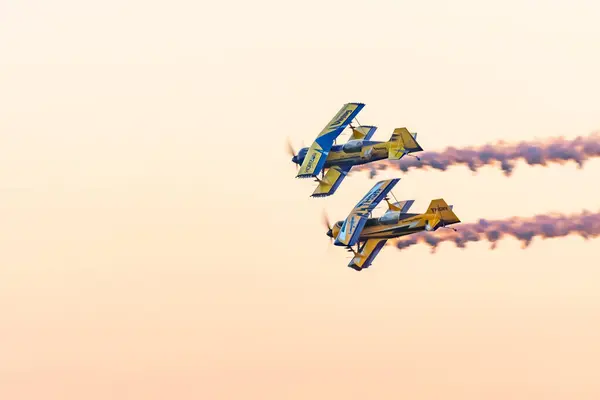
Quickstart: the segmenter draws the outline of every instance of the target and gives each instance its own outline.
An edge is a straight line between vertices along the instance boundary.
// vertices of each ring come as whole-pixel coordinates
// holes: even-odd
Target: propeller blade
[[[287,141],[287,151],[290,155],[292,157],[296,156],[296,153],[291,143],[291,141],[288,136]]]
[[[322,218],[322,222],[325,226],[327,229],[327,236],[329,237],[330,243],[333,243],[334,239],[334,237],[333,236],[329,236],[332,229],[330,221],[326,212],[323,209]]]
[[[324,210],[322,216],[322,221],[327,229],[331,229],[331,225],[327,214]]]

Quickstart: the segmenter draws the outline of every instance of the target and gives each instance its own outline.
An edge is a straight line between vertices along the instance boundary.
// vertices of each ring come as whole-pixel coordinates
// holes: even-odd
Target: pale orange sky
[[[379,126],[375,139],[387,140],[396,126],[417,131],[424,150],[563,135],[570,138],[600,129],[600,24],[600,4],[595,1],[414,2],[384,1],[224,2],[142,1],[89,3],[61,0],[0,3],[0,398],[5,399],[415,399],[598,399],[600,395],[600,278],[597,241],[572,238],[535,241],[526,251],[510,238],[491,251],[486,243],[470,244],[465,251],[444,243],[433,256],[425,245],[401,251],[385,247],[369,270],[359,273],[347,268],[347,252],[330,245],[320,221],[323,208],[333,220],[342,219],[373,182],[363,174],[350,175],[332,198],[311,199],[314,182],[297,180],[284,144],[288,135],[297,146],[308,145],[344,102],[366,102],[358,120]],[[600,161],[594,159],[580,171],[573,165],[530,168],[520,163],[510,179],[491,166],[475,175],[462,166],[445,171],[415,171],[403,176],[393,193],[400,199],[416,199],[414,210],[422,211],[432,198],[445,197],[463,221],[599,208]]]

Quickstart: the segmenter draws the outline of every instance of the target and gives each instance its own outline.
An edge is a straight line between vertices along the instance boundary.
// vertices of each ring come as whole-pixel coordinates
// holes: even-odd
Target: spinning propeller
[[[330,221],[326,212],[324,211],[323,210],[322,217],[322,222],[328,230],[326,235],[330,237],[330,242],[333,242],[334,239],[332,233],[332,229]]]
[[[292,160],[296,166],[296,170],[300,169],[299,168],[299,164],[294,161],[297,157],[297,154],[293,147],[291,143],[291,141],[288,136],[287,141],[287,149],[288,155],[289,153],[292,158]]]
[[[287,141],[287,150],[288,152],[292,157],[296,155],[296,153],[294,149],[292,143],[291,145],[291,141],[288,136]]]
[[[297,165],[296,166],[297,171],[298,170],[300,166],[299,160],[300,162],[299,153],[295,151],[294,147],[292,146],[290,138],[288,136],[287,141],[287,150],[288,154],[292,156],[292,162]],[[304,143],[302,140],[302,145],[301,149],[305,149]]]

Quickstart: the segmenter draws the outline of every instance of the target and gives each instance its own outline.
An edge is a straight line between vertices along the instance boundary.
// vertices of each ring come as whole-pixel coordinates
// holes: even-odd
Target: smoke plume
[[[504,237],[509,236],[516,238],[522,242],[522,248],[527,248],[535,237],[546,238],[564,237],[570,235],[579,235],[586,239],[600,236],[600,213],[592,213],[585,211],[579,214],[569,215],[558,214],[538,215],[531,218],[513,217],[509,219],[490,221],[483,219],[476,223],[463,223],[455,225],[458,232],[447,229],[441,228],[434,232],[422,232],[388,241],[399,249],[404,249],[418,243],[425,243],[432,247],[432,254],[441,242],[454,242],[457,248],[465,248],[468,242],[477,242],[485,239],[491,243],[491,249],[495,249],[498,241]]]
[[[393,161],[387,160],[353,167],[355,171],[370,171],[370,178],[375,177],[380,171],[392,168],[405,172],[411,169],[424,169],[431,168],[444,171],[449,167],[455,165],[465,165],[474,172],[483,166],[499,164],[507,177],[512,173],[515,163],[522,159],[530,165],[546,165],[550,163],[564,164],[569,161],[575,161],[581,169],[586,160],[600,156],[600,131],[587,136],[580,136],[572,140],[568,140],[561,137],[542,140],[516,143],[506,143],[502,141],[497,143],[474,147],[460,148],[449,147],[439,152],[424,151],[420,157],[420,161],[413,157],[404,157],[399,161]]]

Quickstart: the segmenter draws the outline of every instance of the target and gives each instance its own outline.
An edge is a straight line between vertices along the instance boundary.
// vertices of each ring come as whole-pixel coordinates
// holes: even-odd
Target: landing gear
[[[347,246],[346,248],[348,252],[352,252],[356,258],[360,256],[360,251],[361,251],[359,242],[358,244],[357,242],[356,247],[357,247],[355,251],[351,246]]]

